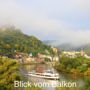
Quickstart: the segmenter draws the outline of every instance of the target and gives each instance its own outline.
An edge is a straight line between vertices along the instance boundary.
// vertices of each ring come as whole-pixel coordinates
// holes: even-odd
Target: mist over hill
[[[27,54],[32,53],[34,57],[36,55],[38,54],[36,53],[45,53],[45,50],[48,50],[49,52],[50,48],[48,45],[46,45],[40,40],[34,36],[31,35],[31,36],[24,34],[21,30],[17,29],[14,27],[2,27],[4,28],[0,28],[0,54],[7,55],[11,55],[15,53],[16,52],[18,52],[29,53]]]
[[[49,45],[54,46],[60,49],[61,50],[72,51],[76,50],[75,51],[85,50],[83,51],[90,53],[90,44],[86,44],[82,45],[84,44],[80,45],[75,45],[71,43],[64,43],[58,44],[60,43],[57,44],[58,41],[56,40],[47,40],[42,42],[46,43],[45,44]]]

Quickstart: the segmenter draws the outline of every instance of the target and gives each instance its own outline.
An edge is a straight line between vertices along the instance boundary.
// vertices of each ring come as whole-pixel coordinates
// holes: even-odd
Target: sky
[[[0,26],[7,25],[13,25],[16,27],[21,29],[24,33],[29,35],[33,35],[37,37],[41,40],[57,40],[55,43],[59,44],[64,43],[72,43],[77,45],[86,44],[90,43],[90,0],[0,0]]]

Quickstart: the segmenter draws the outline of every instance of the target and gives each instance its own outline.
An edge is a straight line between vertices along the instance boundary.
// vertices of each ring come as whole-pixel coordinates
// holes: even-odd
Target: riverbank
[[[20,70],[20,66],[21,68],[22,64],[20,64],[17,60],[8,58],[3,56],[4,57],[0,57],[0,90],[42,90],[40,88],[32,86],[29,88],[25,88],[27,89],[20,87],[14,87],[14,81],[23,81],[21,80],[25,81],[28,81],[28,78],[24,76]]]
[[[64,72],[70,74],[72,74],[76,76],[90,76],[90,59],[86,59],[82,57],[74,58],[70,58],[62,57],[61,61],[56,63],[55,64],[54,68],[58,71],[60,72]]]
[[[85,77],[87,76],[83,77],[79,76],[81,77],[77,76],[67,73],[58,71],[58,72],[60,76],[60,80],[58,80],[59,83],[63,81],[70,82],[71,81],[72,82],[76,82],[77,86],[76,88],[70,87],[72,88],[64,87],[55,87],[57,88],[53,87],[47,88],[42,88],[42,87],[38,89],[45,90],[51,90],[49,89],[56,90],[88,90],[84,88],[89,88],[90,86],[90,77],[89,76]],[[38,72],[38,71],[41,72],[43,71],[41,70],[45,70],[53,68],[53,66],[51,66],[48,64],[35,64],[33,65],[26,65],[25,64],[24,69],[25,67],[28,72],[35,70]],[[50,83],[54,84],[58,81],[54,80],[49,80],[40,78],[27,76],[27,81],[31,81],[33,83],[40,83],[38,82],[43,83],[47,83],[52,84]],[[30,88],[32,89],[27,88],[29,89],[27,90],[37,90],[38,88],[39,87],[35,88],[33,87],[35,89]],[[78,86],[81,85],[81,87]]]

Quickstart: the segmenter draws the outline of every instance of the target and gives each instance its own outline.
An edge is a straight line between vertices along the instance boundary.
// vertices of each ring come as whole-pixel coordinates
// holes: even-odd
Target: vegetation
[[[31,87],[27,87],[26,90],[42,90],[42,89],[38,87],[33,86]]]
[[[84,49],[85,52],[90,53],[90,47],[88,47]]]
[[[33,56],[37,56],[38,53],[45,54],[51,54],[49,53],[53,51],[51,50],[50,46],[48,46],[44,44],[43,43],[43,42],[38,39],[37,38],[33,36],[29,36],[22,33],[21,30],[17,29],[14,27],[3,27],[5,28],[0,28],[0,90],[17,90],[13,87],[15,86],[13,85],[15,80],[19,80],[18,81],[22,79],[22,77],[19,71],[19,63],[15,61],[17,60],[9,59],[12,58],[13,58],[16,53],[19,52],[29,54],[31,54],[31,52]],[[41,90],[40,88],[32,86],[32,87],[26,89],[29,90]],[[10,57],[10,58],[6,58],[9,57]]]
[[[82,75],[90,75],[90,59],[87,59],[83,57],[72,58],[64,57],[64,55],[61,59],[60,63],[56,64],[55,68],[60,71],[67,72],[68,73],[72,73],[76,75],[79,75],[77,74]]]
[[[36,57],[37,53],[41,53],[48,54],[49,53],[50,49],[50,46],[48,46],[44,44],[42,43],[44,42],[42,42],[35,37],[33,36],[29,36],[22,33],[21,30],[17,29],[14,27],[7,27],[3,28],[0,28],[0,54],[3,55],[10,57],[12,57],[16,51],[17,52],[29,53],[27,54],[32,53],[34,57],[35,55]],[[48,52],[48,53],[46,52],[47,50]]]
[[[15,80],[19,80],[18,81],[22,79],[21,74],[19,72],[19,66],[18,62],[17,62],[14,60],[10,59],[6,57],[0,57],[0,90],[14,90],[14,85],[13,85]]]

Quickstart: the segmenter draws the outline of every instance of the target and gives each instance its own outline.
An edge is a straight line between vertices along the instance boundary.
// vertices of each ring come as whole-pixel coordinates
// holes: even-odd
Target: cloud
[[[58,40],[57,44],[68,42],[78,45],[88,43],[90,43],[90,39],[89,41],[90,35],[90,26],[89,26],[86,28],[84,28],[82,29],[83,24],[81,23],[84,23],[83,19],[85,19],[87,24],[88,21],[86,19],[90,20],[90,1],[88,0],[43,0],[39,0],[35,2],[35,1],[30,2],[29,0],[22,1],[14,0],[1,0],[0,3],[0,25],[9,24],[14,25],[17,27],[22,29],[22,31],[30,35],[32,34],[38,37],[43,40],[46,39],[51,39]],[[80,20],[81,28],[80,27],[78,28],[76,23],[75,22],[78,22],[78,20]],[[69,22],[74,22],[74,26],[72,23]],[[68,20],[65,18],[69,18],[69,20]],[[70,19],[71,19],[73,20],[70,21]],[[89,27],[89,29],[87,28]]]

